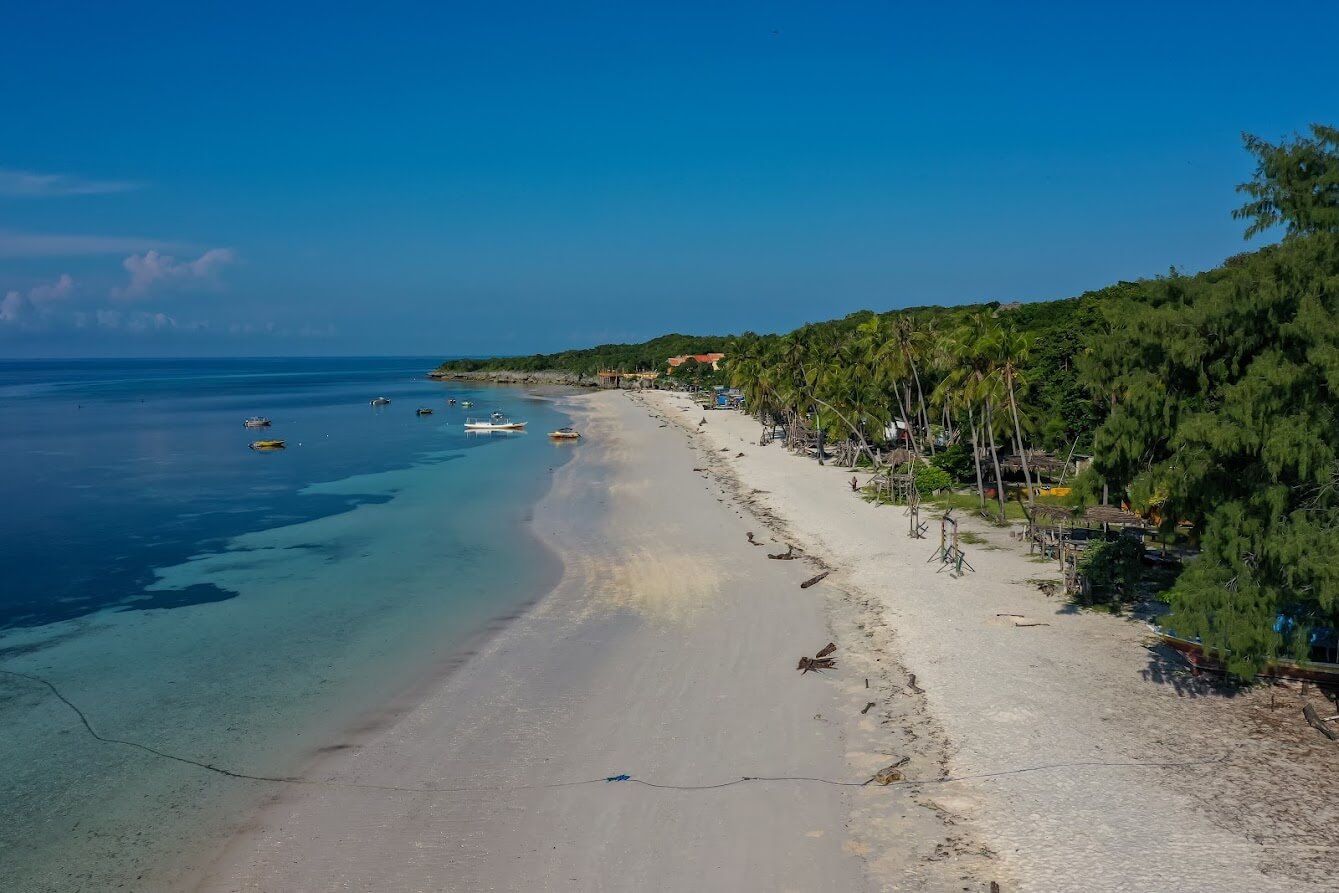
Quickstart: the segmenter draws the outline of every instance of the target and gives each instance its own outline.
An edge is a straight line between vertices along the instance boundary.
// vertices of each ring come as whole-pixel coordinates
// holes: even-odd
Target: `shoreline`
[[[536,511],[536,528],[564,550],[564,582],[500,632],[423,703],[364,745],[333,754],[318,769],[323,784],[280,797],[251,822],[197,889],[240,890],[352,887],[657,888],[855,889],[862,886],[862,842],[844,834],[852,802],[873,798],[893,802],[888,789],[841,787],[804,780],[810,775],[853,783],[845,757],[842,695],[828,677],[795,673],[795,654],[819,649],[830,634],[824,597],[797,587],[812,571],[793,562],[767,562],[743,538],[748,522],[690,469],[692,452],[662,437],[640,408],[613,392],[577,397],[576,423],[589,435]],[[743,775],[806,777],[737,786]],[[635,778],[629,787],[603,781],[622,772]],[[647,511],[664,503],[663,521]],[[653,785],[689,786],[681,792]]]

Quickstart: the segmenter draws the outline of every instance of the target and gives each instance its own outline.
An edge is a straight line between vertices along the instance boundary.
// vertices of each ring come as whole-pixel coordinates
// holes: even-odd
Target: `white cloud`
[[[25,316],[29,306],[24,298],[19,292],[12,290],[6,293],[3,299],[0,299],[0,322],[9,323],[18,323]]]
[[[23,293],[17,290],[9,290],[0,301],[0,323],[17,324],[32,320],[43,313],[47,305],[68,298],[73,291],[74,281],[68,274],[62,274],[55,282],[36,286]]]
[[[158,250],[192,251],[197,249],[193,246],[145,237],[128,237],[34,233],[0,230],[0,258],[5,259],[81,256],[107,254],[122,254]]]
[[[113,288],[111,294],[113,298],[130,300],[144,297],[154,288],[161,285],[215,282],[218,269],[236,261],[235,252],[226,248],[214,248],[206,251],[193,261],[182,261],[153,249],[126,258],[122,265],[130,274],[130,282],[125,288]]]
[[[141,184],[128,181],[106,180],[90,180],[62,174],[47,174],[15,169],[0,168],[0,196],[30,198],[57,197],[119,193],[141,188]]]
[[[39,285],[30,290],[27,298],[36,305],[69,297],[73,289],[73,279],[67,274],[62,274],[55,282],[49,285]]]

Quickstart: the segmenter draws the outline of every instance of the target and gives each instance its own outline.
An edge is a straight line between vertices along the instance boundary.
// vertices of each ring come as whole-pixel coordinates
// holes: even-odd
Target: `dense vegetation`
[[[1230,671],[1251,674],[1277,655],[1306,656],[1314,630],[1339,628],[1339,402],[1339,130],[1316,126],[1311,136],[1278,146],[1247,138],[1259,164],[1253,181],[1240,187],[1252,200],[1235,215],[1250,222],[1248,236],[1282,225],[1283,242],[1194,279],[1176,277],[1151,284],[1143,302],[1117,302],[1103,309],[1111,334],[1090,343],[1083,374],[1093,393],[1111,401],[1112,410],[1095,435],[1095,468],[1105,485],[1125,492],[1137,507],[1157,510],[1166,528],[1185,518],[1201,529],[1203,555],[1186,569],[1172,589],[1173,621],[1182,635],[1198,635],[1226,657]]]
[[[444,372],[513,371],[523,372],[546,371],[561,371],[590,377],[603,369],[626,371],[665,371],[667,359],[674,356],[725,351],[730,340],[727,336],[693,336],[670,334],[639,344],[608,344],[580,350],[570,350],[555,354],[479,359],[461,359],[444,362],[439,368]]]
[[[1314,631],[1339,628],[1339,236],[1339,130],[1316,125],[1310,134],[1276,146],[1250,136],[1245,144],[1259,164],[1253,181],[1238,188],[1250,201],[1234,215],[1247,222],[1247,237],[1283,229],[1280,243],[1231,258],[1215,270],[1118,284],[1066,300],[1025,304],[914,308],[878,314],[866,311],[779,335],[744,334],[731,339],[672,335],[639,345],[610,345],[549,356],[447,362],[445,369],[557,369],[591,374],[600,368],[663,369],[668,356],[722,350],[730,382],[745,391],[748,409],[765,421],[819,426],[830,440],[847,439],[869,457],[891,424],[899,427],[916,464],[931,467],[976,490],[978,506],[1005,515],[1006,467],[1012,456],[1031,500],[1036,450],[1093,455],[1093,467],[1078,484],[1089,500],[1107,499],[1153,517],[1168,537],[1181,521],[1193,526],[1203,550],[1170,589],[1171,624],[1181,635],[1198,636],[1240,676],[1250,675],[1278,656],[1306,656]],[[1117,543],[1088,562],[1111,589],[1123,589],[1131,557]]]
[[[1239,676],[1251,675],[1279,656],[1306,656],[1315,631],[1339,628],[1339,257],[1339,131],[1315,125],[1310,135],[1276,146],[1248,136],[1247,147],[1258,159],[1256,177],[1239,189],[1252,200],[1235,215],[1249,222],[1247,237],[1283,226],[1282,243],[1233,258],[1207,273],[1124,283],[1071,300],[1002,308],[991,305],[863,313],[778,336],[741,335],[729,348],[731,380],[746,391],[749,408],[767,420],[803,419],[864,449],[891,421],[908,431],[908,444],[917,458],[962,478],[970,468],[983,509],[988,488],[996,489],[1000,518],[1006,514],[1001,456],[1016,455],[1031,499],[1030,449],[1092,451],[1095,463],[1085,482],[1091,498],[1100,493],[1156,519],[1165,536],[1186,521],[1197,531],[1203,551],[1170,589],[1171,623],[1181,635],[1198,636]],[[1106,583],[1127,577],[1129,558],[1116,544],[1089,561]]]

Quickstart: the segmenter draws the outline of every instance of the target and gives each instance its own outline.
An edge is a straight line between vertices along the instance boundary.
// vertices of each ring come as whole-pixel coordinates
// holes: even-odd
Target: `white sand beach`
[[[864,503],[845,484],[851,473],[794,457],[777,444],[759,448],[757,422],[733,412],[703,412],[678,394],[602,392],[570,399],[585,438],[536,512],[534,527],[565,563],[561,585],[493,636],[413,708],[353,729],[239,832],[197,882],[208,891],[404,890],[886,890],[1001,891],[1330,890],[1336,840],[1335,751],[1295,722],[1297,692],[1220,696],[1143,647],[1144,628],[1126,619],[1074,612],[1027,581],[1052,574],[1001,532],[980,527],[997,545],[968,547],[975,572],[956,580],[926,561],[934,544],[908,538],[901,509]],[[801,675],[795,665],[833,641],[836,667]],[[860,784],[894,763],[904,779],[889,786]],[[801,561],[768,560],[791,544],[804,553]],[[831,575],[810,589],[798,585],[825,568]]]

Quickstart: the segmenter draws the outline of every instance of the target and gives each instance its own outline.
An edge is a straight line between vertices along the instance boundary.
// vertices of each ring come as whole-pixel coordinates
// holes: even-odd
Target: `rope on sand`
[[[0,673],[34,682],[46,688],[78,718],[85,731],[97,741],[137,749],[163,759],[177,762],[240,780],[334,788],[363,789],[417,794],[424,793],[501,793],[625,782],[655,789],[686,791],[703,791],[720,789],[748,783],[804,782],[843,787],[862,787],[870,784],[872,780],[847,781],[808,776],[745,776],[717,783],[689,785],[658,783],[626,774],[621,774],[572,781],[496,786],[441,787],[437,786],[403,786],[317,780],[249,774],[163,751],[136,741],[102,735],[93,726],[85,713],[50,681],[39,676],[0,668]],[[1183,768],[1216,765],[1226,762],[1226,755],[1213,759],[1173,762],[1117,762],[1087,761],[1046,764],[979,774],[927,779],[906,779],[889,783],[883,787],[909,787],[946,784],[1070,768]]]

